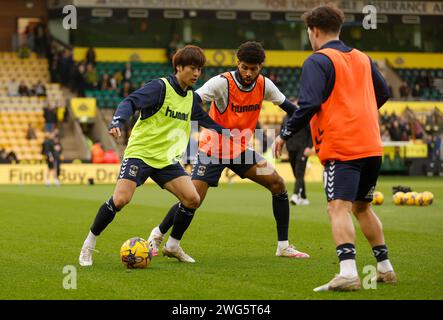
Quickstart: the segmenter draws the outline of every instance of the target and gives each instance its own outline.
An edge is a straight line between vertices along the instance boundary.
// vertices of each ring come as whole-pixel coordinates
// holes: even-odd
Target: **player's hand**
[[[311,148],[307,147],[304,149],[303,155],[306,157],[309,157],[311,154],[311,150],[312,152]]]
[[[278,135],[272,146],[272,153],[274,158],[278,159],[282,154],[282,150],[285,143],[285,141]]]
[[[121,131],[119,127],[115,127],[110,129],[109,130],[109,134],[115,138],[117,139],[117,138],[121,137]]]
[[[118,117],[119,118],[114,117],[109,127],[109,134],[115,138],[117,139],[117,138],[121,137],[122,120]]]

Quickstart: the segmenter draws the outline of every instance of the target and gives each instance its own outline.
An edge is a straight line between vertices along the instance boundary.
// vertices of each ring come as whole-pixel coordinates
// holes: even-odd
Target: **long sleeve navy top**
[[[142,120],[150,117],[160,110],[164,102],[166,89],[165,83],[160,79],[156,79],[146,83],[145,85],[132,93],[130,95],[120,102],[115,113],[112,121],[112,125],[118,122],[127,122],[136,110],[140,110],[140,115]],[[200,106],[201,100],[198,94],[194,94],[194,99],[192,108],[191,119],[198,121],[199,125],[209,129],[211,129],[221,133],[224,128],[211,119],[207,113]],[[193,88],[182,89],[175,75],[169,75],[166,79],[178,94],[184,97],[187,95],[187,91]]]

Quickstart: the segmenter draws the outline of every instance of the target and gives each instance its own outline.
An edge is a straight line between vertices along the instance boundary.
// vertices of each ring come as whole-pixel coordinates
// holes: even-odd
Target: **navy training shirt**
[[[113,121],[123,121],[127,122],[136,110],[140,110],[140,115],[142,120],[150,117],[160,110],[164,102],[166,89],[165,83],[160,79],[155,79],[148,82],[142,87],[130,94],[130,95],[120,102],[114,115]],[[191,120],[198,120],[200,126],[217,131],[220,134],[224,128],[211,119],[207,113],[200,107],[201,100],[198,94],[194,94],[194,98],[191,116]],[[189,87],[185,90],[181,88],[175,75],[170,75],[166,78],[178,95],[185,97],[187,95],[187,91],[193,89]]]

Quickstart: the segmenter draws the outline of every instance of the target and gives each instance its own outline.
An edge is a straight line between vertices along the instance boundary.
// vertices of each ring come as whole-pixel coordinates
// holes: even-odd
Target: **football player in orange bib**
[[[361,289],[361,283],[356,266],[355,231],[352,219],[352,213],[356,217],[377,261],[377,273],[373,281],[392,284],[396,282],[396,275],[389,259],[381,222],[373,210],[371,204],[381,164],[382,146],[380,135],[378,110],[389,98],[388,86],[373,62],[367,55],[356,49],[347,46],[338,38],[344,19],[344,13],[333,5],[321,5],[305,13],[304,17],[312,47],[315,52],[305,60],[302,71],[301,86],[297,109],[277,138],[273,147],[274,155],[279,156],[286,139],[310,123],[313,142],[317,155],[325,167],[324,178],[324,185],[327,201],[327,209],[340,265],[340,272],[328,283],[313,290],[316,291],[352,291]]]

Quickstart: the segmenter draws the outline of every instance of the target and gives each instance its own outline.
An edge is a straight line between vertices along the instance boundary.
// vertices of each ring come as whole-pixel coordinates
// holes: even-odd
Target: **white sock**
[[[164,236],[164,235],[160,230],[158,225],[157,227],[155,227],[152,231],[153,233],[159,235]]]
[[[377,263],[377,270],[380,272],[385,273],[391,271],[393,271],[393,268],[389,260],[390,259],[387,259],[383,261]]]
[[[287,240],[285,241],[278,241],[278,248],[280,249],[284,249],[288,247],[289,245],[289,241]]]
[[[342,276],[348,278],[352,278],[358,276],[357,268],[355,259],[348,259],[340,262],[340,276]]]
[[[90,230],[89,233],[87,237],[84,242],[83,247],[83,248],[88,247],[93,249],[95,248],[97,236],[95,236]]]
[[[173,251],[178,248],[179,244],[180,244],[180,240],[178,240],[170,236],[169,236],[168,240],[166,244],[166,247],[169,249],[173,250]]]

